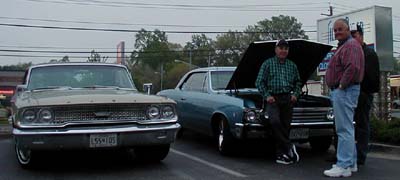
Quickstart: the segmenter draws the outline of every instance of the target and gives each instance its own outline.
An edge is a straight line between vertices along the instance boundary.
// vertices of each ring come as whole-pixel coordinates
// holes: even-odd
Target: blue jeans
[[[357,105],[358,99],[360,92],[360,85],[352,85],[344,89],[334,89],[331,93],[331,99],[333,106],[335,118],[335,122],[336,132],[338,136],[337,157],[337,161],[336,165],[343,168],[353,167],[357,160],[357,154],[355,142],[355,135],[354,126],[353,122],[355,109]]]

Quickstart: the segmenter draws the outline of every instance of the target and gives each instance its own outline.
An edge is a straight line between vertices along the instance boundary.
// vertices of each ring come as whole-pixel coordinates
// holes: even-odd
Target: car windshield
[[[134,85],[131,81],[128,71],[122,67],[113,66],[91,65],[63,65],[61,66],[47,66],[34,68],[31,70],[30,77],[28,84],[28,89],[30,90],[63,88],[67,87],[72,88],[128,88],[135,89]]]
[[[212,71],[211,74],[211,85],[213,90],[224,90],[229,82],[234,72],[235,71]]]

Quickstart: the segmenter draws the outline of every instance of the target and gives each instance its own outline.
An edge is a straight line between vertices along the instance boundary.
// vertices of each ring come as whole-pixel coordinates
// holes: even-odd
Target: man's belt
[[[331,86],[330,89],[332,90],[337,89],[339,86],[339,84],[338,84],[334,86]],[[356,83],[352,83],[351,85],[360,85],[360,82],[354,82]]]

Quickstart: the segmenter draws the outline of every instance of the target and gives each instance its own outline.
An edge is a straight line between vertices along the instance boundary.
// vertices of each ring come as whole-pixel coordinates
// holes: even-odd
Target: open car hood
[[[228,84],[226,88],[227,89],[255,88],[255,82],[260,68],[263,62],[267,59],[275,56],[275,47],[276,41],[264,41],[260,42],[255,42],[250,44],[243,56],[240,62]],[[305,40],[298,39],[300,40],[287,40],[289,44],[289,50],[288,59],[292,60],[297,66],[300,76],[303,85],[304,85],[323,59],[331,50],[333,46],[316,42]]]

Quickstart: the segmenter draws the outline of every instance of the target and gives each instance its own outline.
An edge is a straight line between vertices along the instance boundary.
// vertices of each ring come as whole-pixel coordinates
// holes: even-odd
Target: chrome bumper
[[[18,129],[14,128],[12,133],[13,133],[16,143],[21,147],[32,149],[44,150],[59,149],[89,149],[90,135],[95,134],[117,134],[117,146],[112,147],[110,148],[132,147],[137,146],[156,145],[169,144],[175,141],[177,131],[181,126],[177,123],[172,124],[136,125],[127,125],[100,127],[88,127],[57,129]]]
[[[236,138],[241,139],[250,138],[248,139],[255,138],[265,138],[269,136],[271,132],[268,132],[264,126],[264,125],[260,124],[244,123],[235,123],[232,133]],[[293,122],[291,123],[291,127],[292,129],[299,128],[308,128],[309,130],[309,137],[323,136],[327,136],[334,135],[334,123],[332,122],[313,122],[305,123]]]

